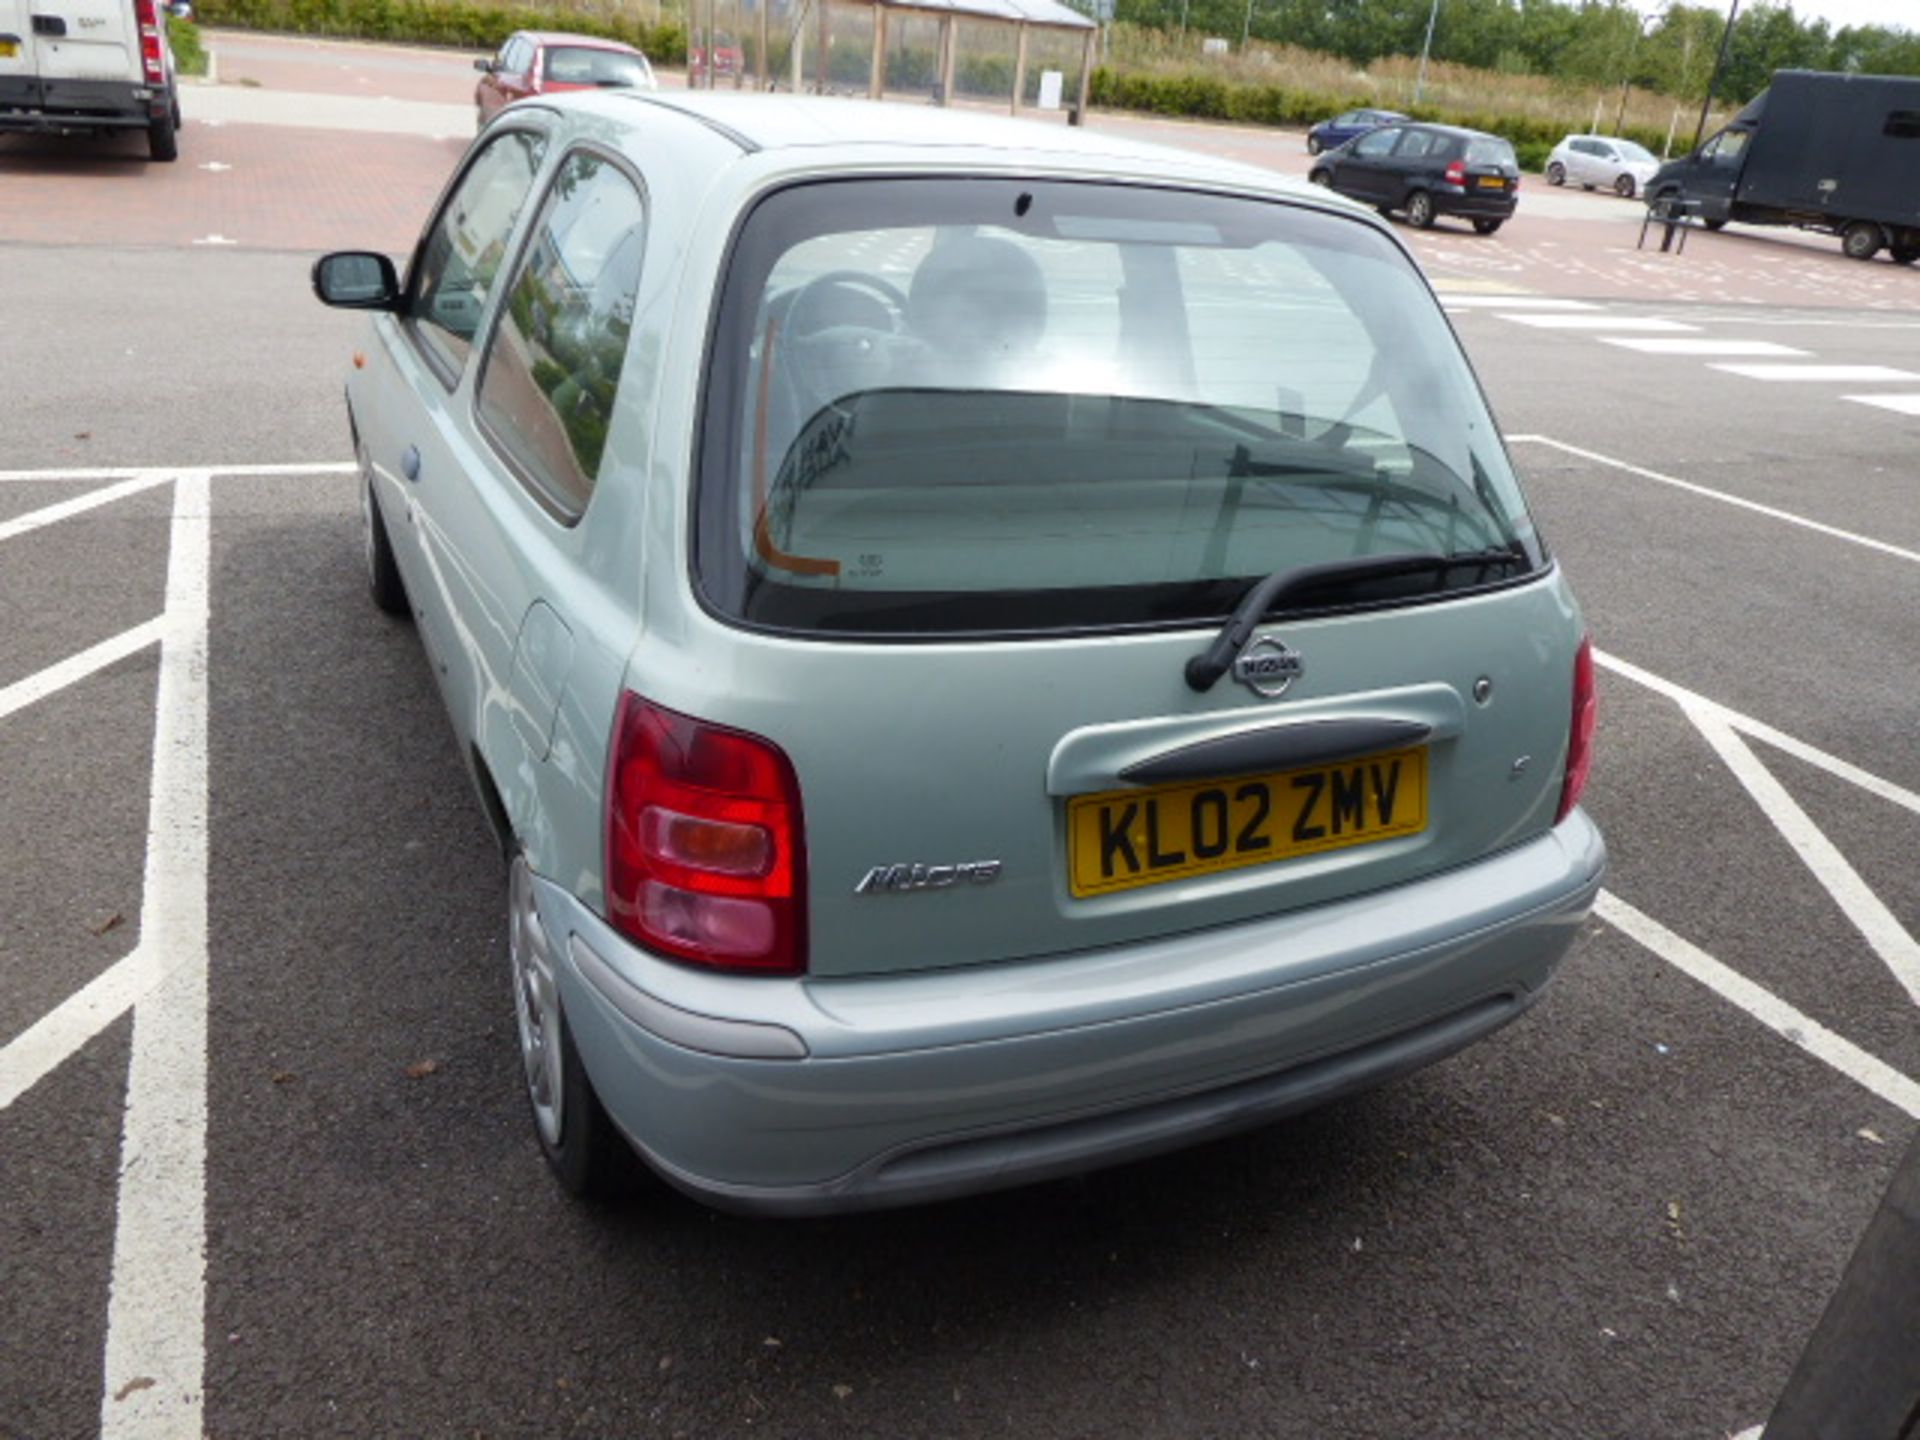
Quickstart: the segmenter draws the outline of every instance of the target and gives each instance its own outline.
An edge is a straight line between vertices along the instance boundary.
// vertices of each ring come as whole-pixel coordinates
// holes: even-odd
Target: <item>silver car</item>
[[[1061,127],[844,101],[614,92],[513,105],[474,142],[400,279],[384,255],[341,252],[314,266],[321,299],[375,312],[347,393],[374,600],[416,623],[485,811],[504,846],[511,987],[538,1140],[569,1188],[604,1187],[632,1148],[673,1185],[725,1207],[794,1214],[906,1203],[1041,1179],[1247,1128],[1435,1062],[1519,1015],[1542,991],[1596,896],[1605,847],[1577,803],[1588,771],[1595,690],[1579,607],[1530,519],[1502,440],[1442,312],[1401,243],[1372,213],[1276,175]]]
[[[1544,172],[1551,185],[1576,184],[1587,190],[1604,187],[1627,199],[1642,192],[1662,163],[1643,147],[1633,141],[1596,135],[1566,136],[1551,152]]]

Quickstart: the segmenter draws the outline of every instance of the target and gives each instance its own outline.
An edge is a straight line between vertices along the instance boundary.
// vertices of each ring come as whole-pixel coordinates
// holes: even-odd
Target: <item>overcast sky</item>
[[[1920,0],[1792,0],[1793,12],[1801,19],[1822,18],[1835,28],[1847,25],[1879,25],[1920,31]],[[1657,0],[1641,0],[1641,8],[1650,14],[1662,10],[1666,7]],[[1694,0],[1724,8],[1730,0]],[[1751,9],[1756,0],[1742,0],[1742,10]]]

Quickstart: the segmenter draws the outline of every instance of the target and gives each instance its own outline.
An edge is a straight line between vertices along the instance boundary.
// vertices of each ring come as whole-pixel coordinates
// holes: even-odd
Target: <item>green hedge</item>
[[[631,17],[610,18],[510,5],[469,4],[462,0],[196,0],[196,17],[204,25],[430,44],[492,50],[518,29],[559,29],[632,43],[656,63],[675,66],[686,63],[686,34],[680,25],[669,23],[653,26]]]
[[[169,46],[173,54],[176,68],[179,73],[193,76],[206,75],[208,68],[208,59],[198,27],[190,22],[170,17],[166,22]]]
[[[1378,103],[1370,96],[1358,95],[1339,96],[1272,86],[1237,83],[1201,73],[1165,75],[1126,74],[1101,66],[1092,75],[1089,100],[1094,105],[1160,114],[1289,127],[1307,126],[1347,110]],[[1581,133],[1584,127],[1546,120],[1421,105],[1408,112],[1417,120],[1460,126],[1498,135],[1510,141],[1523,168],[1536,170],[1544,166],[1549,151],[1568,133]],[[1633,139],[1657,154],[1665,141],[1664,133],[1643,127],[1627,127],[1622,138]]]

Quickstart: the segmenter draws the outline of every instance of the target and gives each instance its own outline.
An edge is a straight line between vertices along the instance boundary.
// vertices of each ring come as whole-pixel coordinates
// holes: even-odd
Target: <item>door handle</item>
[[[421,456],[416,446],[408,445],[401,458],[401,468],[406,479],[410,481],[418,481],[421,467]]]

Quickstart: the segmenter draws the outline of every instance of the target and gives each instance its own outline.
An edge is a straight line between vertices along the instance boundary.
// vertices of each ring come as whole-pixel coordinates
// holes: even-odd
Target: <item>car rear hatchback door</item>
[[[0,105],[18,105],[37,109],[41,103],[36,48],[32,29],[31,0],[0,0]]]
[[[733,250],[711,357],[696,506],[695,580],[703,607],[732,633],[703,640],[691,672],[664,630],[641,641],[630,681],[669,709],[771,742],[791,762],[801,798],[813,974],[893,972],[1093,951],[1347,898],[1469,863],[1543,832],[1556,821],[1579,619],[1532,530],[1489,415],[1436,304],[1399,246],[1370,222],[1265,201],[1117,186],[990,180],[893,180],[795,186],[760,203]],[[1189,668],[1254,584],[1284,571],[1298,580],[1228,677],[1201,685]]]

